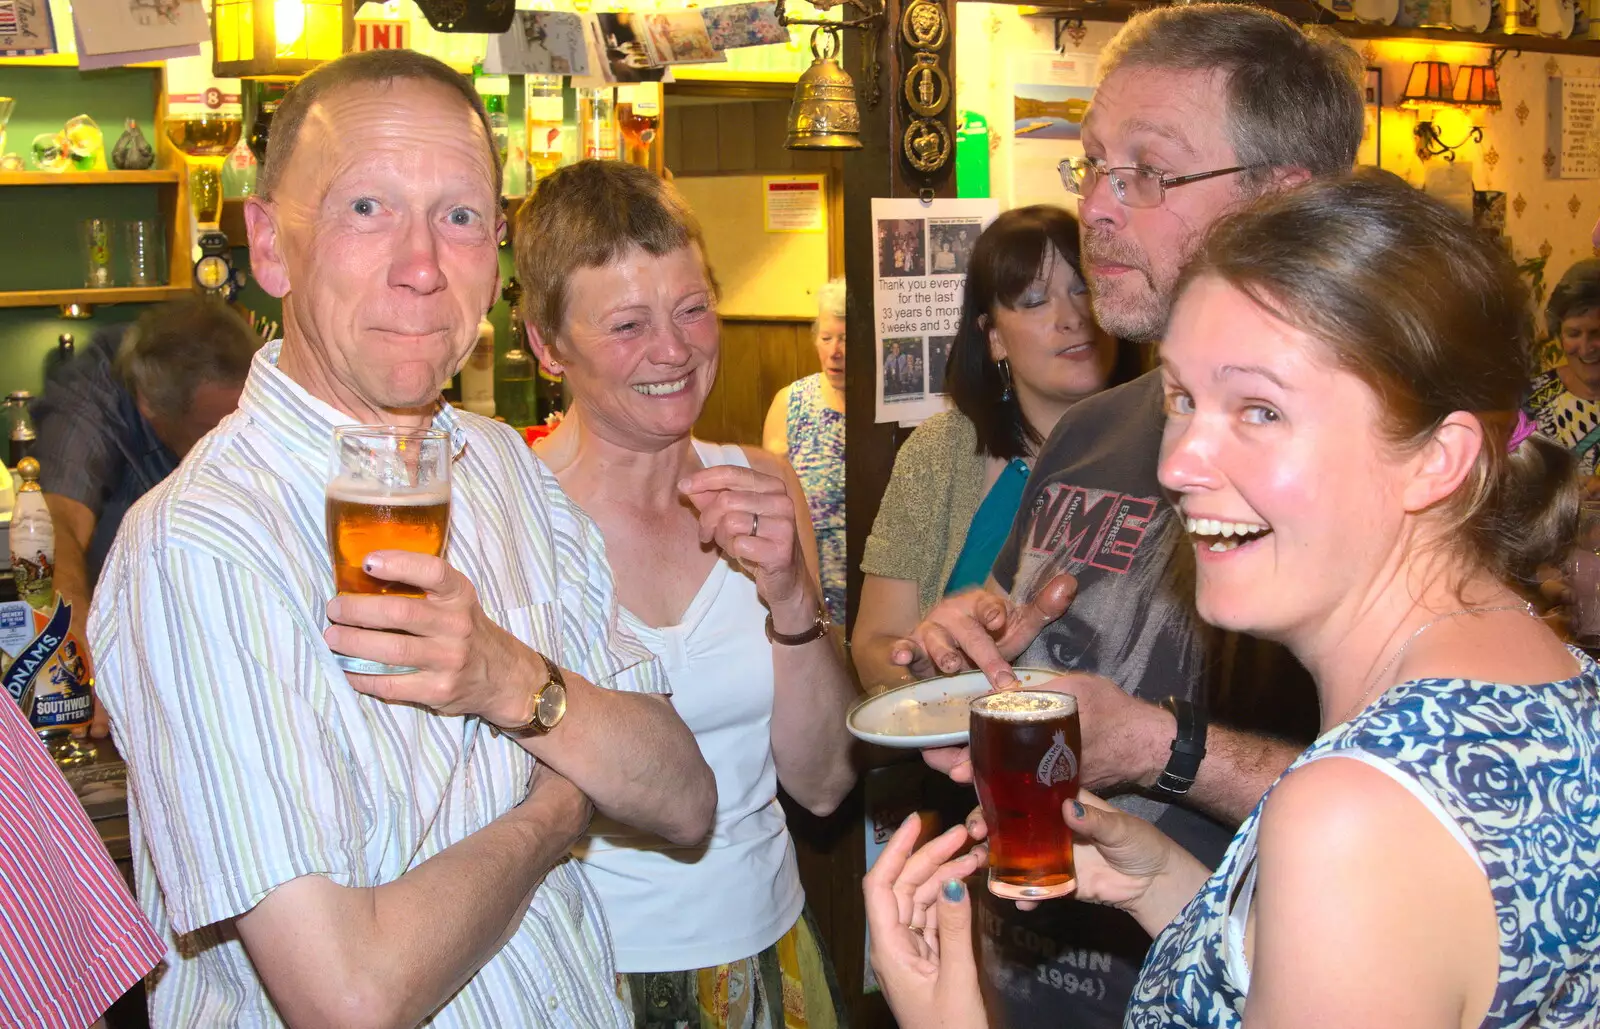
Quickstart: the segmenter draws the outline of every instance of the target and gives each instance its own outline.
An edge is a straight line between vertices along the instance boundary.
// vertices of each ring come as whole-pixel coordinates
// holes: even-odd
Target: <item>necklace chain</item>
[[[1524,604],[1483,607],[1464,607],[1438,616],[1420,627],[1403,641],[1384,665],[1358,700],[1338,722],[1348,722],[1365,707],[1385,676],[1396,664],[1414,641],[1428,630],[1444,621],[1466,614],[1484,614],[1508,611],[1522,611],[1533,617],[1532,605]]]

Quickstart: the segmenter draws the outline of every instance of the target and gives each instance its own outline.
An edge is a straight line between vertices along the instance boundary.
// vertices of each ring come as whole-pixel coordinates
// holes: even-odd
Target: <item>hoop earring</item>
[[[1000,402],[1010,402],[1013,398],[1012,378],[1010,372],[1008,359],[1002,357],[996,364],[1003,387]]]

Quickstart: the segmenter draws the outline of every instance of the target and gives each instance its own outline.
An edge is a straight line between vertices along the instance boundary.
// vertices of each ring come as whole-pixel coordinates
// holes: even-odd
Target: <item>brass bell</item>
[[[835,60],[840,48],[838,29],[830,27],[820,27],[813,32],[811,45],[814,61],[798,81],[788,120],[789,130],[784,146],[793,150],[841,150],[861,148],[858,103],[852,78]],[[830,42],[824,49],[819,42],[825,39]]]

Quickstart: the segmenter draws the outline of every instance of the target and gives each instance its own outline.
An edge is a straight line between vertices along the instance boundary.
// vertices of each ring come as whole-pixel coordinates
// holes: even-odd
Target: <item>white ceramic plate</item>
[[[968,705],[972,698],[988,693],[992,689],[982,672],[972,671],[912,683],[869,698],[857,704],[847,715],[847,727],[852,734],[863,741],[892,748],[919,749],[967,744],[968,736]],[[1037,686],[1059,677],[1062,673],[1038,669],[1013,668],[1023,686]]]
[[[1365,23],[1391,25],[1397,20],[1401,5],[1400,0],[1355,0],[1353,7],[1355,19]]]
[[[1566,38],[1570,36],[1574,27],[1576,11],[1573,0],[1541,0],[1538,4],[1538,16],[1537,27],[1539,32],[1544,35],[1557,38]]]
[[[1477,33],[1485,32],[1491,19],[1492,0],[1453,0],[1451,7],[1451,21],[1458,30]]]

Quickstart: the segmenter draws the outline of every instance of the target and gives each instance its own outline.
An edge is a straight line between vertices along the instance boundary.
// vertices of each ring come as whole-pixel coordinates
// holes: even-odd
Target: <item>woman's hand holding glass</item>
[[[1067,803],[1062,814],[1073,833],[1074,868],[1077,885],[1074,898],[1128,911],[1152,936],[1167,924],[1198,891],[1210,874],[1205,866],[1148,821],[1120,811],[1086,790],[1079,790],[1079,804]],[[971,839],[982,839],[988,835],[981,808],[975,808],[962,828]],[[1018,902],[1019,909],[1030,910],[1038,905],[1034,902]]]

